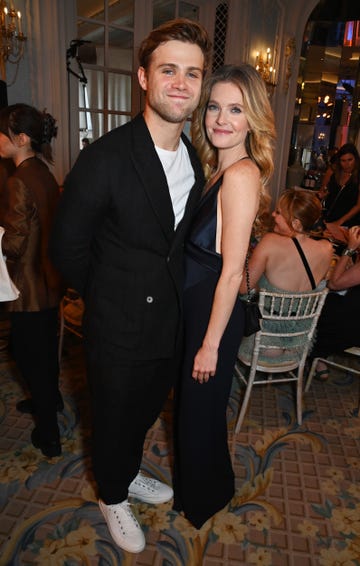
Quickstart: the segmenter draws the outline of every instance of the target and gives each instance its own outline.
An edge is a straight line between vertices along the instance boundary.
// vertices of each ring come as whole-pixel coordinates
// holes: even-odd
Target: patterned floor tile
[[[229,405],[229,445],[233,455],[237,492],[230,505],[197,531],[182,517],[173,511],[170,504],[155,506],[136,503],[135,508],[146,533],[147,547],[139,556],[125,553],[113,544],[97,504],[89,457],[89,408],[81,343],[79,339],[66,334],[62,364],[61,385],[65,400],[65,410],[59,417],[62,433],[63,455],[48,462],[30,443],[32,416],[18,414],[14,405],[23,395],[16,370],[3,343],[7,336],[0,326],[0,510],[0,566],[50,565],[55,566],[237,566],[241,565],[304,566],[360,565],[360,420],[357,410],[360,380],[342,372],[333,372],[328,383],[313,382],[310,390],[304,397],[304,423],[299,427],[294,420],[294,403],[291,388],[269,385],[254,388],[248,413],[241,431],[235,438],[233,428],[241,394],[236,379]],[[168,440],[171,427],[172,401],[170,397],[162,414],[147,435],[143,463],[144,470],[159,479],[171,482],[172,447]]]

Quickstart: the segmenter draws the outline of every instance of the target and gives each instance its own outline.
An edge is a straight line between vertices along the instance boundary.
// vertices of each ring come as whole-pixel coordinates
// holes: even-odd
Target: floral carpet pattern
[[[185,518],[172,510],[171,503],[155,506],[134,502],[135,511],[144,527],[148,545],[140,555],[129,554],[114,545],[97,504],[89,457],[90,450],[89,407],[80,339],[66,334],[61,376],[61,387],[65,400],[65,410],[59,415],[63,452],[60,457],[47,460],[31,443],[32,416],[18,413],[14,404],[24,396],[16,369],[6,350],[0,350],[0,509],[0,566],[96,566],[233,566],[237,565],[300,566],[360,566],[360,421],[358,407],[360,380],[347,372],[332,372],[328,383],[313,382],[310,391],[304,395],[304,417],[302,426],[298,426],[294,417],[294,401],[291,387],[261,386],[254,388],[247,418],[238,436],[234,438],[232,433],[242,392],[235,378],[229,406],[229,444],[232,452],[237,481],[236,493],[229,506],[210,520],[197,532]],[[172,402],[170,398],[158,420],[149,432],[146,441],[142,468],[144,472],[171,484],[171,444],[168,440],[171,428]]]

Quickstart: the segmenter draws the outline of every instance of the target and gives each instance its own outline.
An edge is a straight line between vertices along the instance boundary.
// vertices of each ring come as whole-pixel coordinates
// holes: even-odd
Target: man
[[[90,141],[87,137],[83,137],[81,141],[82,141],[82,149],[83,149],[87,147],[90,145]]]
[[[128,502],[128,495],[149,503],[162,503],[171,499],[173,494],[171,487],[139,474],[145,435],[156,419],[176,378],[181,350],[182,251],[185,234],[204,181],[202,171],[192,146],[182,132],[186,120],[198,105],[203,77],[208,62],[210,45],[206,31],[194,21],[179,19],[167,23],[152,31],[140,46],[138,80],[146,95],[144,113],[125,125],[112,131],[90,145],[80,156],[67,178],[53,237],[52,248],[53,259],[71,286],[79,291],[85,301],[84,332],[93,414],[93,468],[99,491],[99,504],[114,540],[121,548],[131,552],[141,552],[145,546],[145,538]]]

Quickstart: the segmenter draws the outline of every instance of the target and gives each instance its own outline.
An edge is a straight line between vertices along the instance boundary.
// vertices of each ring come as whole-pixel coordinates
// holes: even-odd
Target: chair
[[[328,366],[343,369],[356,375],[360,375],[360,370],[354,368],[349,365],[342,364],[328,359],[320,357],[313,358],[313,360],[307,380],[305,390],[305,392],[308,392],[317,366],[318,361],[322,361]],[[352,348],[345,349],[343,353],[346,357],[350,365],[351,361],[355,357],[360,357],[360,347],[352,347]]]
[[[290,382],[297,382],[296,396],[297,420],[300,425],[302,421],[302,391],[304,367],[319,316],[329,289],[325,288],[321,291],[305,293],[273,292],[261,289],[259,295],[259,307],[262,314],[261,329],[254,335],[243,339],[239,349],[235,370],[236,375],[246,386],[245,394],[235,428],[235,435],[239,431],[245,416],[253,385]],[[257,372],[266,373],[263,377],[257,375]],[[278,374],[274,379],[273,374]]]

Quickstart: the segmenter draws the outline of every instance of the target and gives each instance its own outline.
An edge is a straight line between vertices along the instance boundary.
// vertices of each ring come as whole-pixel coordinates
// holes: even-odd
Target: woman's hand
[[[347,245],[349,249],[358,249],[360,246],[360,226],[354,226],[349,229],[348,234],[348,240]]]
[[[216,348],[212,348],[203,344],[197,353],[194,359],[193,371],[192,372],[192,377],[200,383],[208,382],[209,378],[215,375],[218,357],[218,351]]]
[[[348,242],[349,230],[346,228],[334,223],[327,223],[325,224],[326,228],[323,232],[323,236],[329,238],[335,239],[337,242],[341,242],[347,244]]]
[[[327,186],[323,186],[325,187],[321,187],[317,192],[317,195],[320,200],[323,200],[326,196],[328,192]]]

